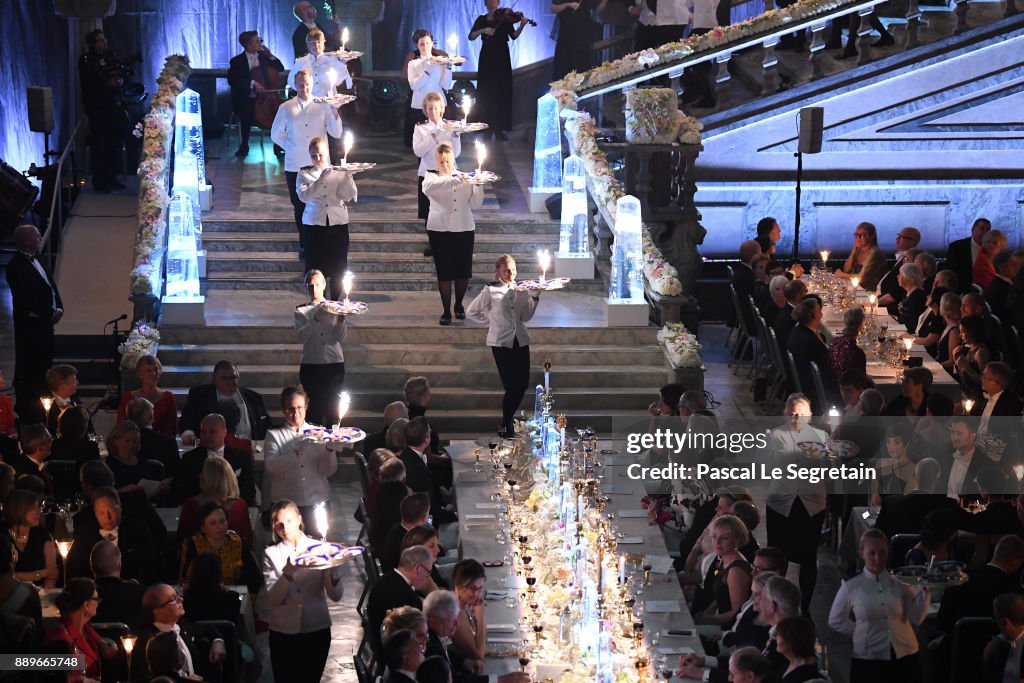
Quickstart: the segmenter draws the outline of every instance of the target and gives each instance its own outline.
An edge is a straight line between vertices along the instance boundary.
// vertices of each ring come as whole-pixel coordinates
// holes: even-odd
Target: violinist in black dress
[[[593,21],[592,12],[602,13],[609,0],[554,0],[551,5],[551,9],[556,15],[558,25],[556,43],[553,62],[553,80],[559,80],[572,70],[581,73],[592,68],[593,43],[599,36],[600,23]]]
[[[468,36],[470,40],[483,39],[478,64],[477,102],[474,111],[474,119],[488,124],[490,132],[503,140],[508,138],[507,131],[511,130],[512,91],[513,87],[511,62],[508,41],[517,39],[530,20],[520,14],[499,8],[500,0],[485,0],[487,13],[478,17],[474,23]]]

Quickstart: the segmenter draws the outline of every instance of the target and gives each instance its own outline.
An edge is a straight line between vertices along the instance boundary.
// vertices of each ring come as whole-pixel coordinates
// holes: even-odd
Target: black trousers
[[[411,149],[414,129],[416,124],[427,121],[427,119],[422,109],[417,109],[409,106],[406,111],[404,123],[404,135],[405,145]]]
[[[302,221],[302,217],[305,207],[305,203],[298,197],[296,184],[297,178],[297,172],[285,171],[285,178],[288,189],[290,201],[293,207],[294,220],[300,239],[301,248],[305,251],[307,248],[305,232]]]
[[[54,328],[51,321],[28,317],[15,320],[14,326],[15,346],[15,368],[13,384],[17,399],[15,408],[22,424],[45,423],[45,413],[40,402],[40,397],[50,393],[45,380],[45,373],[53,365],[54,343]]]
[[[921,679],[921,667],[917,653],[896,659],[893,652],[893,660],[868,660],[853,658],[851,664],[850,683],[878,683],[882,681],[898,681],[902,683],[919,683]]]
[[[806,614],[809,608],[817,577],[817,550],[819,545],[823,523],[827,513],[827,509],[811,516],[798,495],[793,503],[788,516],[783,515],[768,507],[767,512],[767,538],[769,546],[776,547],[783,551],[789,560],[799,564],[799,585],[802,596],[802,610]]]
[[[317,269],[324,273],[327,282],[329,298],[337,300],[343,296],[342,280],[346,269],[350,240],[348,224],[342,225],[322,226],[302,225],[301,231],[304,236],[304,257],[306,270]]]
[[[513,418],[521,403],[522,399],[529,384],[530,362],[529,344],[521,347],[516,339],[511,348],[499,347],[491,347],[492,352],[504,390],[504,395],[502,403],[502,429],[507,432],[513,430]]]
[[[300,364],[300,381],[309,398],[309,405],[307,411],[307,419],[312,423],[324,426],[330,426],[338,421],[338,411],[339,395],[343,387],[345,375],[345,363],[327,364]]]
[[[111,189],[116,181],[118,165],[117,161],[120,152],[121,132],[120,124],[116,113],[97,113],[89,117],[89,135],[90,159],[92,174],[92,181],[94,189]]]
[[[238,119],[239,125],[240,147],[247,148],[253,123],[253,99],[247,99],[245,104],[240,104],[235,109],[235,114]]]
[[[329,628],[308,633],[284,634],[270,630],[269,641],[272,669],[276,683],[317,683],[321,680],[328,656],[331,639],[331,632]]]

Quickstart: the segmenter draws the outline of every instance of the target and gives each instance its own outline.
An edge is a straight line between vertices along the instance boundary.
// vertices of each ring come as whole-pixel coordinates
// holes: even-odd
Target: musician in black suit
[[[282,73],[286,67],[278,60],[263,43],[257,31],[243,31],[239,37],[239,42],[244,48],[243,52],[231,58],[229,62],[228,79],[231,90],[232,108],[239,122],[240,144],[234,156],[245,159],[249,151],[248,144],[253,118],[253,102],[264,89],[263,85],[252,78],[252,69],[261,68],[265,75],[270,68]]]
[[[1000,633],[989,642],[984,651],[982,659],[983,667],[983,675],[979,680],[989,683],[1000,683],[1007,680],[1017,681],[1024,677],[1021,672],[1024,671],[1024,609],[1024,596],[1015,593],[998,595],[992,602],[993,616]]]
[[[183,455],[177,476],[174,481],[174,490],[175,498],[179,503],[200,493],[199,478],[205,460],[209,457],[223,457],[235,472],[238,480],[240,494],[251,507],[255,502],[255,486],[253,472],[252,457],[243,450],[224,445],[227,432],[224,417],[214,412],[203,418],[200,428],[199,446]]]
[[[142,598],[144,589],[137,581],[121,579],[122,564],[120,548],[111,541],[102,540],[93,547],[90,559],[93,574],[96,578],[96,588],[100,598],[94,620],[103,623],[117,622],[126,624],[134,631],[142,625]]]
[[[406,448],[399,456],[406,468],[406,484],[412,491],[429,493],[431,500],[431,511],[435,524],[445,524],[457,521],[456,513],[446,508],[445,496],[438,481],[428,465],[430,436],[430,430],[424,417],[415,417],[406,426]]]
[[[385,683],[416,683],[416,672],[425,659],[423,650],[418,642],[415,633],[410,630],[399,630],[388,636],[383,642],[383,660],[387,667],[389,673],[384,679]]]
[[[41,235],[34,225],[19,225],[14,232],[14,239],[17,251],[11,258],[6,268],[6,279],[11,292],[13,307],[13,322],[15,341],[15,370],[13,385],[17,398],[16,412],[23,424],[43,423],[46,417],[39,398],[48,393],[44,375],[53,362],[54,327],[64,314],[62,301],[55,282],[37,256],[42,246]]]
[[[201,421],[206,415],[216,412],[217,403],[222,400],[232,401],[240,407],[241,418],[234,435],[244,439],[261,440],[265,439],[269,418],[262,397],[255,392],[239,386],[240,375],[235,365],[228,360],[220,360],[214,367],[212,383],[197,386],[190,389],[179,423],[183,444],[192,445]]]
[[[956,274],[961,293],[969,291],[973,280],[973,265],[981,248],[981,243],[984,236],[992,227],[991,222],[984,218],[978,218],[972,225],[970,237],[953,241],[948,245],[946,255],[946,268],[951,270]]]
[[[194,624],[183,619],[184,610],[181,596],[173,587],[165,584],[156,584],[147,589],[143,595],[142,606],[145,624],[135,634],[139,637],[131,654],[130,679],[134,682],[148,681],[152,677],[146,657],[146,647],[151,639],[160,632],[177,631],[179,646],[185,660],[182,671],[185,676],[199,674],[206,680],[217,680],[213,665],[226,661],[227,653],[223,638],[215,627],[202,624]],[[225,675],[225,680],[231,679]]]
[[[146,459],[158,460],[164,464],[164,477],[176,477],[180,466],[181,460],[176,440],[153,429],[153,404],[147,399],[143,397],[138,397],[130,400],[126,408],[126,417],[140,428],[140,454]]]
[[[316,7],[311,3],[304,0],[293,5],[293,14],[300,23],[293,32],[292,38],[295,60],[308,54],[307,36],[310,30],[318,28],[324,33],[327,51],[336,51],[341,47],[339,31],[339,20],[335,18],[331,24],[318,19]]]
[[[818,365],[824,387],[828,397],[817,397],[815,392],[810,393],[816,399],[812,408],[816,415],[826,408],[820,402],[838,394],[837,380],[829,362],[828,349],[818,332],[822,317],[822,308],[817,298],[805,298],[793,311],[797,323],[789,335],[786,346],[796,359],[801,359],[796,365],[801,386],[805,392],[810,391],[814,386],[809,364],[812,360]]]
[[[434,562],[432,553],[424,546],[413,546],[403,551],[398,564],[394,571],[382,575],[372,589],[367,601],[367,615],[374,633],[379,633],[381,626],[388,611],[397,607],[408,606],[422,609],[423,599],[417,591],[422,590],[430,581],[430,571]]]
[[[159,567],[157,553],[152,536],[144,523],[123,515],[118,492],[111,487],[102,487],[92,494],[92,518],[76,515],[74,527],[74,542],[67,559],[67,574],[72,577],[91,577],[90,556],[95,545],[102,540],[108,540],[116,544],[122,556],[122,576],[136,580],[145,586],[157,579]]]

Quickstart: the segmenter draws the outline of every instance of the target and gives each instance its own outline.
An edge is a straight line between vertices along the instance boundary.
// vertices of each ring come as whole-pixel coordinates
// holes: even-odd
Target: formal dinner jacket
[[[63,304],[57,287],[52,275],[39,262],[47,276],[45,280],[35,266],[32,259],[19,251],[11,256],[6,268],[6,278],[12,296],[14,324],[32,320],[51,326],[51,321],[56,309],[63,309]]]
[[[229,59],[228,82],[230,87],[232,104],[236,111],[242,109],[250,100],[255,98],[255,93],[252,87],[253,81],[248,59],[245,51]],[[284,71],[284,66],[279,59],[268,56],[261,51],[257,53],[258,63],[265,74],[269,68],[280,72]]]
[[[967,292],[972,284],[974,260],[971,247],[972,237],[968,237],[953,241],[948,245],[946,255],[945,268],[952,270],[956,274],[959,288],[961,293]]]
[[[187,499],[200,494],[199,478],[204,462],[209,456],[208,450],[201,445],[183,454],[177,475],[173,483],[175,498],[179,505]],[[249,454],[242,450],[225,445],[223,456],[237,476],[240,494],[251,507],[255,502],[255,485],[252,458]]]
[[[138,580],[143,585],[150,585],[157,579],[159,570],[157,559],[157,550],[151,535],[145,524],[123,515],[117,530],[117,545],[121,553],[122,561],[122,578]],[[67,559],[67,572],[72,577],[91,577],[90,555],[94,546],[103,539],[103,534],[93,513],[82,520],[81,525],[76,515],[74,529],[74,541]],[[88,518],[92,516],[93,524],[88,523]]]
[[[435,524],[454,522],[457,517],[450,511],[445,509],[443,496],[440,485],[428,466],[415,451],[408,447],[399,455],[406,468],[406,485],[415,492],[425,492],[430,495],[431,503],[431,513]]]
[[[409,606],[422,609],[423,599],[411,586],[404,576],[395,570],[384,573],[374,586],[367,600],[367,615],[374,633],[380,633],[381,626],[389,610],[403,606]]]
[[[198,434],[202,419],[207,415],[215,412],[218,401],[217,391],[214,384],[210,383],[192,387],[189,391],[179,424],[179,431],[183,432],[189,430]],[[240,387],[238,389],[244,403],[252,432],[252,439],[261,440],[265,438],[269,418],[262,397],[254,391]]]
[[[214,665],[209,663],[209,651],[214,642],[223,639],[217,628],[212,625],[193,623],[183,617],[178,623],[179,634],[189,651],[195,673],[203,676],[204,680],[217,680],[212,677]],[[152,677],[145,654],[149,641],[160,632],[153,624],[147,624],[132,632],[138,637],[130,659],[130,680],[134,683],[149,681]]]

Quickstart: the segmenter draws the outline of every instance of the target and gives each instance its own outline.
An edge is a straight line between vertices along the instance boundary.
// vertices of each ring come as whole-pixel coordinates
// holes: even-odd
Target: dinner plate
[[[318,306],[327,312],[336,315],[356,315],[364,313],[368,310],[368,306],[365,302],[351,301],[340,301],[326,300],[319,303]]]
[[[366,438],[366,433],[362,429],[351,427],[328,428],[313,426],[303,431],[303,437],[307,440],[323,444],[340,443],[355,443],[361,441]]]
[[[295,565],[308,569],[321,570],[338,566],[347,560],[363,553],[365,548],[358,546],[344,546],[338,543],[322,542],[310,546],[304,551],[296,555],[292,560]]]
[[[570,283],[571,279],[567,277],[560,277],[556,278],[547,278],[542,281],[538,280],[534,280],[520,281],[516,283],[516,289],[520,291],[551,291],[561,289]]]
[[[333,105],[333,106],[342,105],[355,101],[356,97],[352,95],[336,94],[337,95],[314,97],[312,98],[314,103],[319,103]]]

